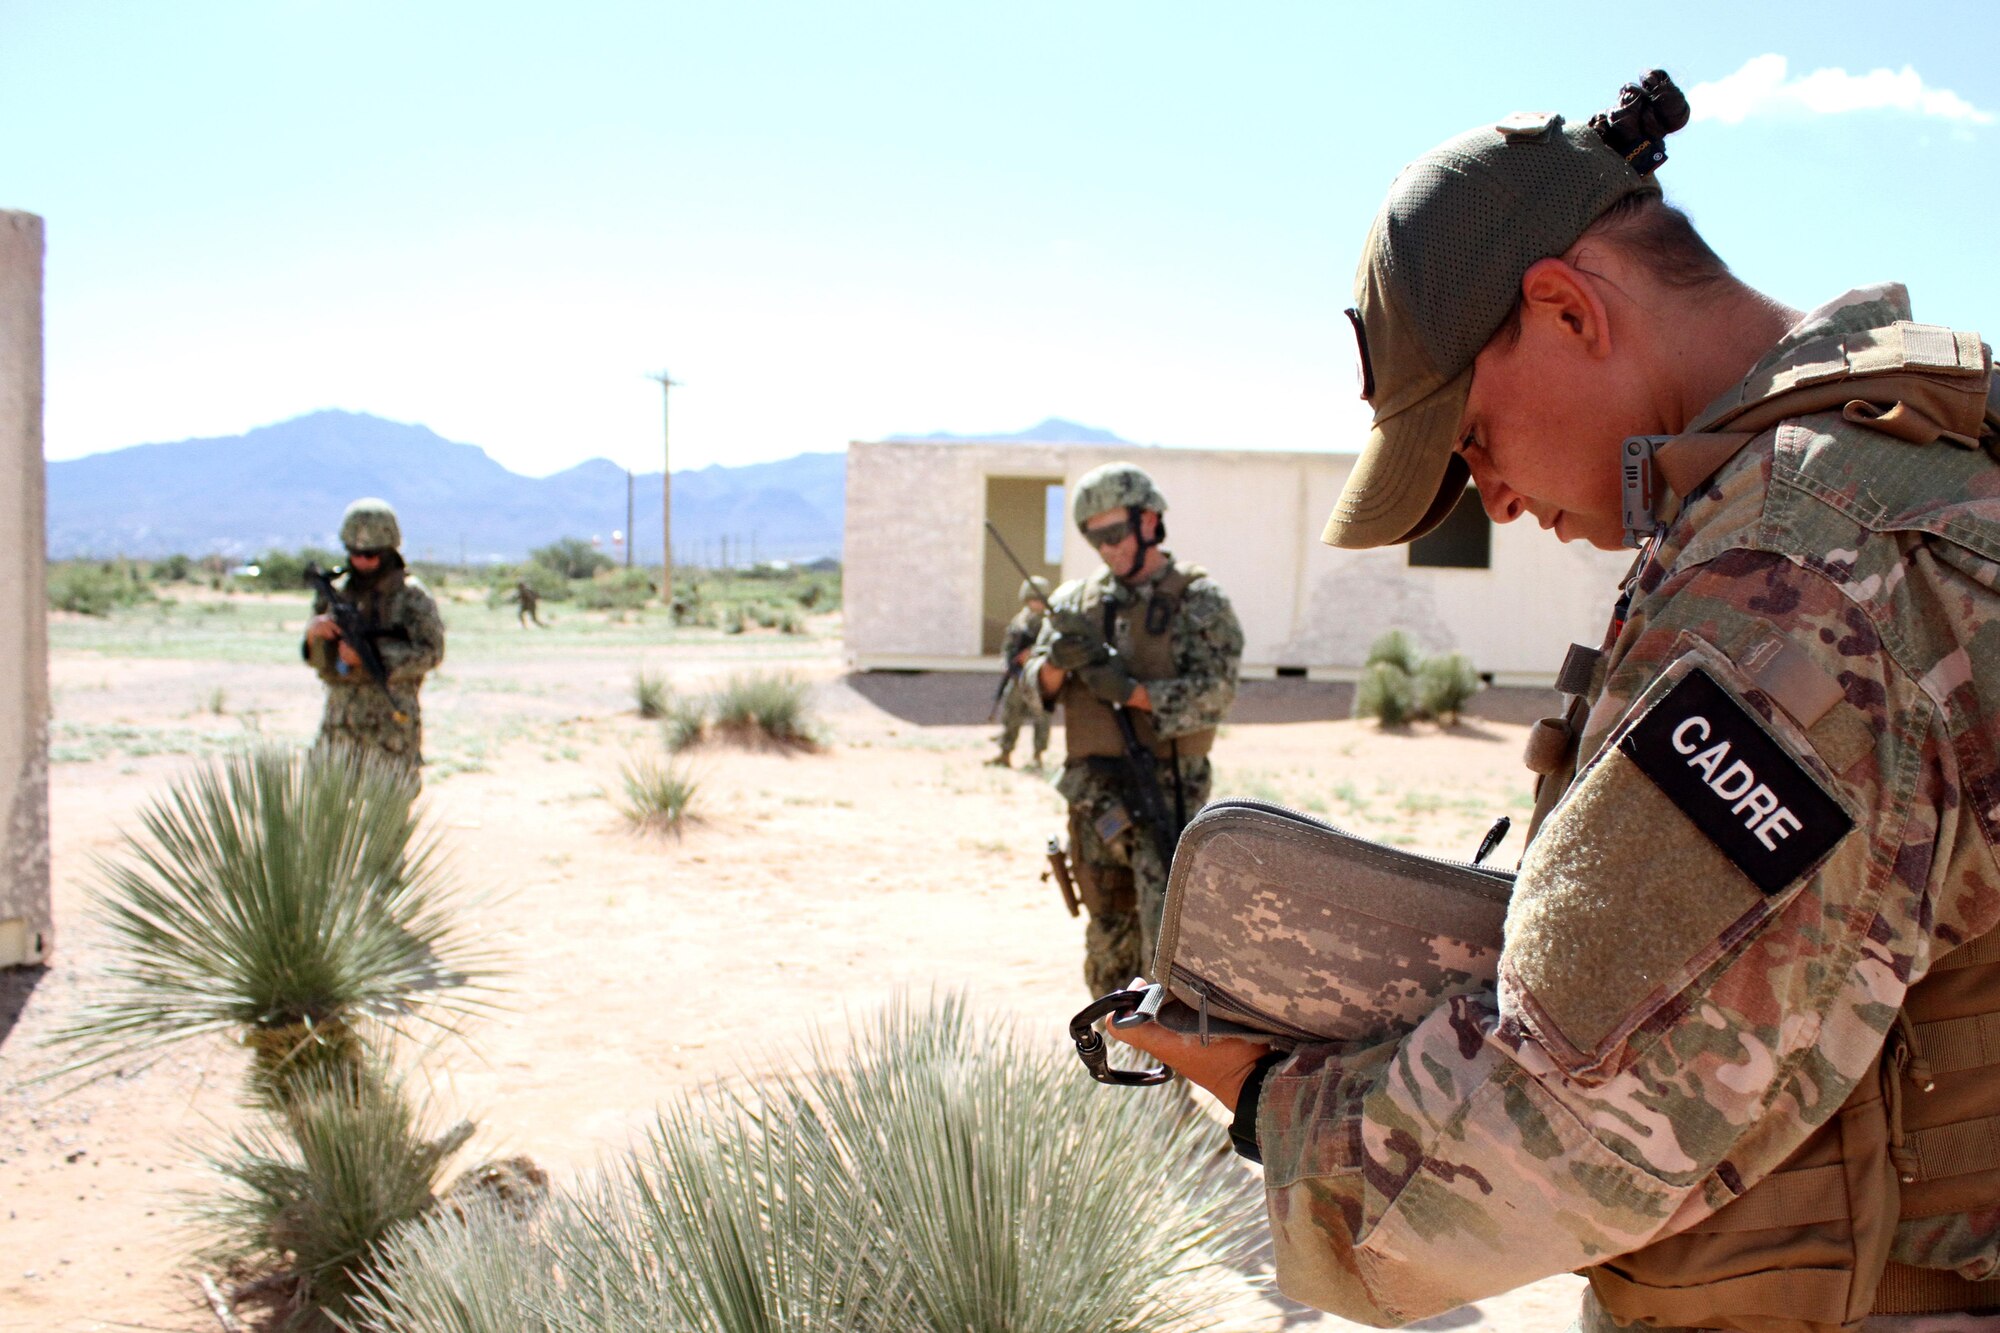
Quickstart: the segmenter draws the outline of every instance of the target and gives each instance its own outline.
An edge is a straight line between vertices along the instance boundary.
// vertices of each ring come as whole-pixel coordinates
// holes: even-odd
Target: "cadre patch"
[[[1619,742],[1619,748],[1765,895],[1776,893],[1791,883],[1852,829],[1852,819],[1809,772],[1768,735],[1751,715],[1702,669],[1690,670]]]

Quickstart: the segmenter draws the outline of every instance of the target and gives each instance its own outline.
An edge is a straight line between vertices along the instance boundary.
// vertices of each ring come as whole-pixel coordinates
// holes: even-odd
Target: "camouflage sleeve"
[[[1190,585],[1183,602],[1176,637],[1176,676],[1146,682],[1158,734],[1164,739],[1212,729],[1224,720],[1235,696],[1244,641],[1242,628],[1225,593],[1211,580],[1203,577]]]
[[[1512,900],[1496,990],[1452,1000],[1399,1040],[1366,1049],[1307,1046],[1273,1069],[1263,1088],[1257,1123],[1280,1286],[1293,1297],[1370,1324],[1405,1322],[1630,1251],[1699,1222],[1773,1169],[1844,1101],[1878,1053],[1912,975],[1928,965],[1932,906],[1955,896],[1940,890],[1958,796],[1936,704],[1831,580],[1772,554],[1735,552],[1669,579],[1627,626],[1584,738],[1589,764],[1524,857]],[[1839,700],[1809,731],[1785,714],[1738,667],[1772,641],[1801,645],[1836,686]],[[1701,737],[1708,722],[1668,732],[1681,686],[1699,673],[1719,688],[1710,711],[1769,742],[1741,775]],[[1760,826],[1776,847],[1805,846],[1818,857],[1775,886],[1742,840]],[[1787,826],[1746,783],[1754,776],[1806,811],[1809,784],[1830,802]],[[1955,930],[1985,929],[1999,906],[1988,891],[1978,905],[1959,894]],[[1683,768],[1692,816],[1653,774],[1662,756]]]
[[[443,661],[445,636],[442,620],[433,598],[422,587],[407,583],[396,594],[390,628],[402,630],[403,635],[378,639],[378,650],[392,682],[419,680]]]

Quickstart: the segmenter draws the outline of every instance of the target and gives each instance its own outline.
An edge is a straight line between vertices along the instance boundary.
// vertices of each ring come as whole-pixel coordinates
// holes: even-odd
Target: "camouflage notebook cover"
[[[1513,875],[1420,855],[1371,842],[1285,808],[1246,800],[1224,800],[1207,805],[1183,832],[1171,870],[1154,974],[1169,994],[1156,1019],[1174,1030],[1255,1037],[1281,1046],[1323,1041],[1374,1041],[1408,1029],[1445,998],[1492,985]]]

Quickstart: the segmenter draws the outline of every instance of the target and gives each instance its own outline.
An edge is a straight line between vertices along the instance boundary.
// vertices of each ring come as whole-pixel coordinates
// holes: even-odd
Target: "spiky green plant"
[[[1112,1093],[1089,1084],[1061,1044],[1003,1022],[977,1020],[960,998],[922,1009],[897,1002],[838,1055],[828,1040],[815,1043],[816,1072],[783,1072],[745,1092],[687,1101],[664,1112],[648,1140],[528,1225],[485,1210],[434,1216],[392,1240],[358,1307],[380,1333],[633,1333],[656,1329],[725,1333],[1140,1333],[1187,1333],[1219,1324],[1249,1287],[1241,1275],[1248,1240],[1262,1230],[1258,1186],[1231,1158],[1216,1156],[1220,1129],[1167,1103],[1165,1093]]]
[[[816,729],[811,700],[811,684],[792,672],[749,672],[734,674],[711,693],[710,706],[716,730],[739,740],[761,740],[785,746],[810,747],[816,744]]]
[[[1414,676],[1419,669],[1420,655],[1414,641],[1406,632],[1400,629],[1392,629],[1377,638],[1371,645],[1364,664],[1370,666],[1380,663],[1391,663],[1410,676]]]
[[[705,735],[708,721],[708,705],[706,699],[676,695],[668,704],[662,727],[663,742],[670,752],[677,753],[701,742]]]
[[[1410,719],[1415,709],[1414,683],[1409,673],[1394,661],[1375,661],[1366,667],[1357,685],[1352,714],[1355,718],[1375,717],[1382,727],[1401,726]]]
[[[1481,681],[1469,660],[1461,654],[1454,653],[1426,658],[1419,669],[1414,684],[1414,701],[1418,715],[1449,723],[1457,721],[1465,706],[1480,689]]]
[[[258,1119],[206,1155],[206,1162],[222,1181],[218,1194],[193,1201],[190,1209],[213,1237],[210,1257],[267,1276],[256,1285],[275,1294],[284,1328],[325,1328],[323,1316],[343,1314],[382,1242],[396,1229],[422,1216],[434,1204],[444,1166],[473,1133],[469,1121],[435,1133],[400,1085],[372,1067],[360,1078],[345,1070],[319,1070],[294,1079],[292,1097],[281,1107],[267,1108]]]
[[[624,795],[618,803],[619,810],[634,827],[643,831],[662,832],[678,830],[686,818],[699,789],[699,784],[692,774],[673,761],[664,761],[651,756],[637,756],[626,761],[620,772]]]
[[[212,1032],[234,1032],[256,1051],[260,1091],[277,1092],[276,1080],[323,1061],[352,1062],[372,1024],[399,1029],[412,1017],[445,1027],[482,1005],[494,958],[467,927],[472,902],[449,883],[415,802],[415,781],[395,766],[352,750],[299,752],[263,747],[214,759],[177,779],[140,817],[143,836],[127,833],[119,859],[101,862],[91,913],[110,935],[109,985],[54,1035],[80,1052],[71,1071],[109,1060],[150,1055],[172,1043]]]
[[[666,678],[648,672],[642,668],[636,673],[634,681],[634,695],[637,713],[642,719],[655,720],[666,715],[670,692]]]

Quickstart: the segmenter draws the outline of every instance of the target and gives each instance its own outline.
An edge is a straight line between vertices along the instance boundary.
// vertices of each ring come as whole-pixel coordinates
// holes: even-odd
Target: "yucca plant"
[[[1407,633],[1400,629],[1393,629],[1378,637],[1371,645],[1364,664],[1370,666],[1380,663],[1393,664],[1408,675],[1414,676],[1419,669],[1420,655],[1415,643]]]
[[[1411,676],[1403,667],[1392,661],[1375,661],[1367,666],[1357,684],[1352,714],[1356,718],[1375,717],[1382,727],[1399,726],[1410,720],[1415,711],[1415,687]]]
[[[393,764],[350,750],[299,752],[264,747],[220,757],[181,777],[140,815],[143,836],[127,833],[121,858],[102,862],[90,912],[110,936],[109,986],[54,1035],[81,1053],[70,1070],[155,1053],[172,1043],[215,1031],[236,1034],[256,1052],[252,1086],[261,1094],[283,1096],[283,1081],[320,1064],[353,1065],[372,1026],[400,1030],[410,1018],[446,1026],[481,1005],[493,958],[466,928],[471,903],[442,874],[436,843],[415,806],[416,782]]]
[[[666,715],[670,694],[669,686],[665,678],[648,672],[642,668],[636,673],[634,681],[634,696],[637,714],[643,719],[654,720]]]
[[[816,731],[811,701],[811,684],[803,678],[790,672],[753,672],[733,674],[711,694],[710,706],[716,730],[739,740],[763,740],[785,746],[810,747],[816,744]]]
[[[897,1002],[837,1056],[831,1041],[814,1044],[817,1072],[783,1072],[747,1091],[688,1100],[664,1112],[648,1140],[528,1224],[486,1210],[434,1215],[391,1241],[357,1305],[368,1329],[389,1333],[639,1333],[652,1330],[746,1333],[1182,1333],[1216,1326],[1248,1292],[1246,1246],[1261,1229],[1258,1186],[1231,1158],[1216,1155],[1220,1129],[1153,1094],[1107,1091],[1090,1084],[1059,1041],[1033,1038],[1010,1023],[976,1019],[961,998],[921,1009]]]
[[[636,829],[651,832],[677,831],[687,817],[699,787],[698,781],[677,763],[639,755],[625,762],[620,773],[624,796],[617,804],[620,811]]]
[[[1414,700],[1418,715],[1433,718],[1446,723],[1455,723],[1466,705],[1481,688],[1480,678],[1468,659],[1460,653],[1425,658],[1417,673],[1414,684]]]
[[[324,1328],[327,1316],[345,1313],[361,1278],[390,1232],[420,1217],[435,1203],[444,1166],[474,1131],[469,1121],[435,1133],[400,1084],[372,1066],[357,1078],[351,1070],[318,1070],[294,1078],[289,1099],[206,1155],[207,1165],[222,1178],[218,1194],[195,1201],[190,1209],[214,1237],[209,1257],[263,1276],[252,1287],[274,1299],[283,1328]]]

